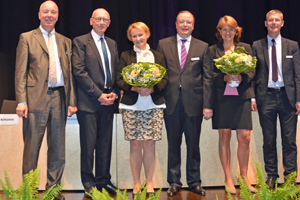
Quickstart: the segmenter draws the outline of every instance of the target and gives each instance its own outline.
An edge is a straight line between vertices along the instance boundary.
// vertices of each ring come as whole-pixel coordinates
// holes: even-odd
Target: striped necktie
[[[185,68],[184,67],[185,61],[186,61],[187,53],[185,45],[184,45],[187,40],[186,39],[182,39],[181,54],[181,69]]]

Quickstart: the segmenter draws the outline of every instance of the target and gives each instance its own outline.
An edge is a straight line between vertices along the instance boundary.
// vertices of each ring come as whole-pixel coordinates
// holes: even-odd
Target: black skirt
[[[230,129],[234,130],[239,129],[243,129],[252,130],[252,126],[251,105],[251,99],[242,100],[239,96],[226,96],[226,95],[220,100],[219,100],[215,97],[213,114],[212,121],[213,129]]]

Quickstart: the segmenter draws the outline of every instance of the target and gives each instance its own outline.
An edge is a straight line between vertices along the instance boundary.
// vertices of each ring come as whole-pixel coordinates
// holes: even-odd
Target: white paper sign
[[[0,125],[15,125],[19,124],[19,118],[17,114],[0,114]]]

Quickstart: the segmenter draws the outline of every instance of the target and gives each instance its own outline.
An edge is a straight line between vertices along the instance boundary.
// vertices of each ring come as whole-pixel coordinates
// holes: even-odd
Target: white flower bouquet
[[[122,71],[123,80],[128,84],[132,86],[137,87],[153,88],[153,86],[161,82],[166,73],[166,69],[160,65],[155,63],[144,62],[140,62],[138,63],[134,63],[123,68]]]

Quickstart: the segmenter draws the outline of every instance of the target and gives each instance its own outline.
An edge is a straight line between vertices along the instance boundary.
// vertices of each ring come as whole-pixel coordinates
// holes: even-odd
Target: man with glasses
[[[116,42],[104,35],[110,24],[110,15],[105,9],[99,8],[94,11],[90,20],[90,24],[93,28],[90,33],[75,38],[73,42],[73,51],[72,60],[73,72],[77,85],[77,89],[78,111],[77,116],[80,127],[81,163],[81,180],[86,192],[91,193],[91,188],[96,186],[100,192],[104,187],[109,193],[116,194],[117,189],[111,182],[110,168],[112,143],[112,129],[114,110],[114,102],[116,98],[116,91],[115,77],[118,64],[118,52]],[[95,176],[93,172],[94,158],[95,151]]]
[[[208,119],[212,117],[212,107],[213,67],[208,48],[208,44],[191,36],[195,24],[194,16],[188,11],[182,11],[177,15],[176,24],[177,35],[160,40],[157,49],[160,52],[164,54],[169,80],[165,95],[166,103],[165,115],[164,116],[166,126],[168,141],[168,175],[167,180],[170,186],[167,192],[167,196],[175,196],[179,191],[182,185],[180,180],[181,176],[181,160],[180,149],[184,131],[187,148],[187,154],[186,175],[187,183],[191,191],[200,195],[205,195],[205,190],[201,187],[200,170],[200,151],[199,146],[202,118]]]
[[[24,142],[23,163],[23,174],[27,173],[31,170],[36,168],[40,149],[45,132],[47,126],[47,142],[48,146],[47,159],[47,180],[46,189],[50,188],[55,184],[61,184],[61,180],[65,164],[65,131],[66,117],[72,115],[77,111],[75,94],[70,60],[71,52],[71,40],[60,34],[55,31],[55,25],[58,19],[58,6],[52,1],[45,1],[41,6],[38,14],[40,22],[40,27],[29,32],[21,34],[17,48],[15,78],[15,86],[16,98],[18,105],[16,109],[17,114],[23,118],[23,138]],[[64,199],[63,195],[59,194],[55,199]]]

